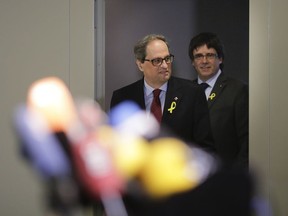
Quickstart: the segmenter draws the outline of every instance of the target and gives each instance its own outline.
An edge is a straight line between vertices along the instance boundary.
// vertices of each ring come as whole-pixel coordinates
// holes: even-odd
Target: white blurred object
[[[28,91],[27,100],[27,106],[30,110],[39,114],[43,117],[53,132],[61,131],[65,131],[71,123],[75,121],[76,116],[76,112],[73,99],[71,94],[63,81],[56,77],[48,77],[36,81],[31,85]]]
[[[151,117],[149,118],[147,117],[147,113],[143,110],[135,103],[131,101],[126,101],[121,103],[112,109],[109,114],[109,121],[112,127],[119,132],[124,134],[128,134],[130,136],[139,136],[144,137],[148,139],[154,137],[159,133],[160,127],[156,119]]]

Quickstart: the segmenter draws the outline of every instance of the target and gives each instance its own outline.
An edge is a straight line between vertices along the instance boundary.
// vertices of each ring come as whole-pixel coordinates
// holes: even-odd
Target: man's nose
[[[207,62],[208,60],[208,58],[205,54],[202,59],[202,62]]]
[[[161,66],[161,67],[166,68],[168,67],[168,65],[164,59],[163,60]]]

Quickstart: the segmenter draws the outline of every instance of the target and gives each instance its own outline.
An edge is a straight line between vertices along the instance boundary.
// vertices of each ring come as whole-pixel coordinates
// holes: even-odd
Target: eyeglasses
[[[194,59],[195,61],[199,61],[204,60],[205,57],[207,60],[213,60],[217,58],[218,56],[217,54],[213,53],[207,53],[206,55],[200,54],[198,54],[194,55]]]
[[[161,66],[164,60],[165,60],[166,64],[168,64],[172,63],[174,59],[174,55],[170,54],[172,55],[167,56],[163,58],[157,58],[149,60],[150,59],[144,59],[144,61],[148,61],[152,63],[153,66]]]

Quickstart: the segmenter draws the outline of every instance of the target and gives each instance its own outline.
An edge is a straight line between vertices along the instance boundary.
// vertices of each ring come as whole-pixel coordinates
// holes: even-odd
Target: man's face
[[[203,45],[194,50],[193,51],[194,60],[192,61],[192,65],[193,65],[201,80],[205,81],[212,77],[212,76],[216,74],[219,69],[220,65],[222,62],[222,58],[218,58],[216,50],[213,48],[209,48],[205,45]]]
[[[138,59],[136,62],[138,66],[139,70],[143,72],[145,81],[152,87],[154,88],[158,88],[168,81],[171,76],[171,63],[167,64],[164,60],[160,66],[155,66],[149,61],[144,61],[142,64]],[[145,59],[150,60],[157,58],[164,58],[170,55],[168,48],[166,44],[166,43],[161,40],[154,40],[149,43],[148,44],[146,48],[146,54],[147,54]]]

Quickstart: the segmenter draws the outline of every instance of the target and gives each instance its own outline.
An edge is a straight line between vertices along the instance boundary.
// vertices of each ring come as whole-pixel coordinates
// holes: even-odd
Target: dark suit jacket
[[[185,141],[197,144],[208,150],[213,151],[214,147],[210,124],[209,121],[209,113],[204,93],[199,87],[188,80],[174,77],[171,77],[168,83],[161,127],[170,129],[177,136]],[[131,100],[137,103],[141,108],[145,110],[144,87],[144,78],[113,92],[110,108],[112,108],[118,104],[126,100]],[[172,102],[176,102],[176,108],[171,112],[168,111]]]
[[[221,169],[197,187],[188,191],[177,194],[161,199],[150,199],[144,196],[128,195],[123,195],[124,202],[129,216],[251,216],[253,211],[251,207],[252,197],[253,197],[254,185],[253,180],[249,173],[241,169],[233,167],[233,169]]]
[[[248,164],[248,86],[244,83],[227,76],[222,72],[218,78],[210,95],[215,94],[214,98],[208,98],[208,108],[209,106],[211,124],[214,140],[218,153],[227,164],[235,164],[247,166]],[[194,80],[195,84],[196,80]]]

